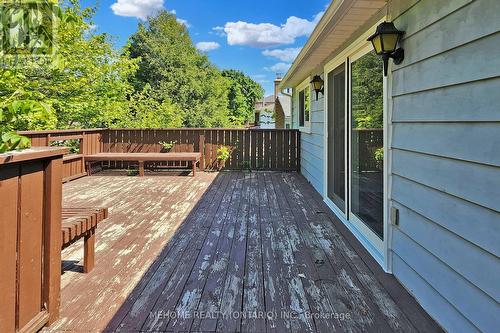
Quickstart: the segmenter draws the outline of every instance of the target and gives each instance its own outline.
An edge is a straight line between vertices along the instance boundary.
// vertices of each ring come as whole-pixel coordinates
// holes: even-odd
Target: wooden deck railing
[[[40,148],[0,155],[0,196],[1,200],[0,219],[0,284],[2,294],[0,304],[0,332],[36,332],[47,323],[53,322],[59,314],[61,263],[61,237],[62,157],[67,149],[59,148]]]
[[[72,140],[79,141],[79,151],[76,153],[66,155],[63,159],[63,181],[66,182],[86,175],[84,157],[85,155],[98,153],[102,151],[102,141],[103,129],[88,129],[84,130],[65,130],[43,131],[24,131],[20,133],[30,138],[33,147],[51,146],[58,142]]]
[[[72,140],[80,140],[80,153],[64,156],[63,177],[67,181],[84,175],[84,156],[101,152],[162,152],[162,147],[159,142],[175,142],[171,152],[191,152],[198,151],[202,152],[206,170],[216,168],[217,154],[217,149],[222,146],[228,146],[231,152],[230,158],[226,163],[225,169],[279,170],[284,171],[293,171],[300,170],[300,132],[296,130],[232,129],[199,129],[184,128],[180,129],[104,129],[19,132],[31,138],[33,146],[46,146],[55,141]],[[125,168],[129,165],[124,162],[105,162],[103,166],[113,168]],[[162,167],[161,163],[154,163],[158,167]],[[179,164],[174,166],[183,166]]]

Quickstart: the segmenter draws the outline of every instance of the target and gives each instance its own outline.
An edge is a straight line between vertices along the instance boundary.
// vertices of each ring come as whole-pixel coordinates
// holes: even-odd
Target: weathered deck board
[[[61,319],[46,331],[89,332],[141,332],[145,331],[168,332],[188,331],[203,332],[296,332],[391,331],[397,332],[440,331],[438,327],[393,277],[383,273],[328,211],[317,194],[301,175],[293,173],[256,172],[252,173],[231,172],[227,173],[200,173],[199,177],[155,176],[142,177],[99,176],[83,178],[64,185],[64,203],[73,206],[109,206],[110,218],[98,226],[95,269],[89,274],[81,274],[73,263],[82,261],[81,247],[76,244],[62,252],[66,270],[62,277]],[[339,318],[340,314],[349,315],[351,319]]]

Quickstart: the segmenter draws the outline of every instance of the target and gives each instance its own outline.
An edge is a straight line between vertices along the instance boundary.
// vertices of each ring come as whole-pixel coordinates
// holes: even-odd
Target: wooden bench
[[[95,233],[97,226],[100,222],[108,217],[108,208],[62,208],[62,225],[61,229],[62,249],[64,249],[80,239],[84,237],[84,264],[83,269],[84,273],[90,272],[94,266],[95,240]]]
[[[168,161],[175,162],[190,162],[192,168],[193,176],[196,174],[196,165],[200,164],[200,170],[203,171],[203,163],[200,163],[202,156],[199,152],[178,152],[174,153],[101,153],[93,155],[86,155],[85,159],[87,166],[87,172],[90,177],[91,173],[91,166],[92,162],[105,161],[131,161],[139,163],[139,176],[144,176],[144,162],[164,162]]]

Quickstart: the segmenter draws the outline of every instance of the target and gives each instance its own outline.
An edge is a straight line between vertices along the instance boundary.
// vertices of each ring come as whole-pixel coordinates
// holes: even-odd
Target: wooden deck
[[[363,332],[432,332],[441,330],[391,275],[385,274],[327,209],[319,196],[301,175],[294,173],[264,172],[245,173],[230,172],[226,173],[200,173],[198,177],[166,176],[135,177],[99,175],[83,178],[64,185],[64,203],[73,206],[109,206],[110,218],[98,226],[95,269],[89,274],[81,274],[82,247],[76,244],[63,252],[64,270],[62,281],[61,319],[46,331],[87,332],[113,331],[128,332],[150,331],[161,332],[193,331],[200,332]]]

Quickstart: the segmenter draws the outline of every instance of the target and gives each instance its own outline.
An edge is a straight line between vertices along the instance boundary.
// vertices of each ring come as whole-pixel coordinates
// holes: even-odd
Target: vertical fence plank
[[[296,133],[295,131],[290,133],[290,163],[291,169],[297,169],[296,160],[296,149],[297,135],[297,131]]]
[[[257,148],[257,132],[255,131],[249,131],[251,144],[250,142],[251,147],[251,167],[254,171],[256,169],[257,163],[257,154],[256,156]]]
[[[287,171],[291,170],[290,169],[290,131],[285,130],[284,132],[283,130],[283,169]]]
[[[283,131],[279,129],[276,133],[277,137],[276,145],[276,152],[275,156],[277,160],[276,163],[276,169],[279,170],[284,170],[283,155],[283,149],[284,145],[283,138]]]
[[[44,217],[45,223],[43,232],[44,236],[43,258],[44,264],[43,278],[44,277],[43,299],[49,313],[49,324],[55,322],[59,315],[61,274],[61,239],[60,235],[61,225],[62,188],[60,184],[62,180],[62,159],[51,159],[45,166],[45,184]]]
[[[33,318],[41,312],[42,300],[42,238],[43,204],[44,194],[43,190],[44,186],[43,164],[38,160],[37,162],[29,163],[22,165],[21,169],[20,190],[20,201],[22,214],[19,221],[18,286],[19,290],[18,303],[18,327],[22,328]]]
[[[0,303],[0,332],[15,332],[16,304],[16,258],[18,209],[18,184],[19,168],[16,166],[1,167],[0,178],[0,198],[2,198],[2,209],[0,209],[0,271],[0,286],[2,286],[2,299]]]

